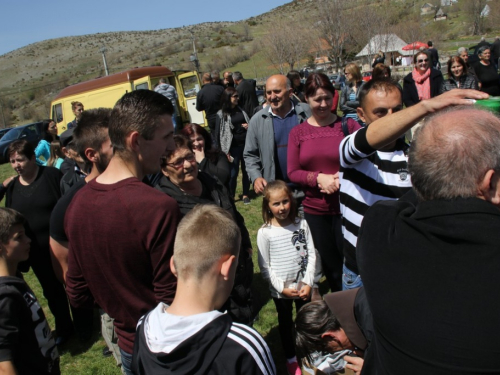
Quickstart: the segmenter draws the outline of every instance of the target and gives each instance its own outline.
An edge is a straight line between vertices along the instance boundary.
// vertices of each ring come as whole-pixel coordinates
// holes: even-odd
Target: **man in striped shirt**
[[[397,199],[407,192],[411,187],[411,181],[407,166],[407,156],[408,146],[400,137],[400,128],[410,126],[414,123],[413,118],[409,118],[388,131],[385,138],[376,144],[368,126],[363,128],[344,139],[340,146],[340,198],[342,221],[344,261],[343,278],[343,290],[362,286],[362,282],[358,271],[355,252],[358,232],[365,212],[371,205],[380,200],[392,200]],[[368,125],[380,118],[398,111],[402,110],[402,98],[400,89],[390,81],[371,81],[363,86],[359,95],[360,105],[357,110],[359,118]]]

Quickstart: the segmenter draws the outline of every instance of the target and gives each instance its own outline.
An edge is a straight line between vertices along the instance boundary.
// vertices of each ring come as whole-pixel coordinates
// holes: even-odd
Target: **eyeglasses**
[[[428,62],[428,59],[420,59],[416,61],[418,62],[416,63]]]
[[[167,165],[177,169],[179,169],[183,167],[185,161],[187,161],[190,163],[192,163],[196,161],[195,155],[194,154],[190,154],[178,159],[175,162],[171,163],[166,163]]]

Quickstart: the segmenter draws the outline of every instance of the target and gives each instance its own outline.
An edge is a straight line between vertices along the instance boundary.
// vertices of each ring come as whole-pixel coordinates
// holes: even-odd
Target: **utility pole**
[[[193,52],[194,53],[190,55],[190,61],[194,63],[196,71],[199,72],[199,62],[196,49],[195,40],[194,34],[192,34]]]
[[[0,111],[2,115],[3,124],[3,128],[6,128],[6,124],[3,110],[2,104],[0,101]]]
[[[106,75],[107,76],[109,75],[109,71],[108,69],[107,62],[106,58],[105,53],[107,50],[104,46],[100,49],[101,54],[102,52],[104,66]]]

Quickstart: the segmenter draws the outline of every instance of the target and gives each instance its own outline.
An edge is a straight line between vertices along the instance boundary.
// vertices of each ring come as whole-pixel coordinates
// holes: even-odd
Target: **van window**
[[[148,84],[149,83],[145,82],[135,86],[135,90],[147,90],[149,89]]]
[[[63,121],[62,104],[56,104],[53,108],[52,115],[52,119],[55,119],[57,124]]]
[[[185,98],[197,96],[196,95],[200,88],[199,87],[198,80],[196,76],[192,76],[181,79],[181,83]]]

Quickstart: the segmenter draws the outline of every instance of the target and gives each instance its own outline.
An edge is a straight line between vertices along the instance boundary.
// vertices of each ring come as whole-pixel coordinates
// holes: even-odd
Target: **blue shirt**
[[[288,139],[290,132],[297,124],[297,117],[293,103],[292,108],[283,119],[271,112],[271,107],[269,111],[272,114],[273,121],[275,148],[275,159],[276,179],[281,179],[286,182],[290,182],[287,175],[287,157]]]

